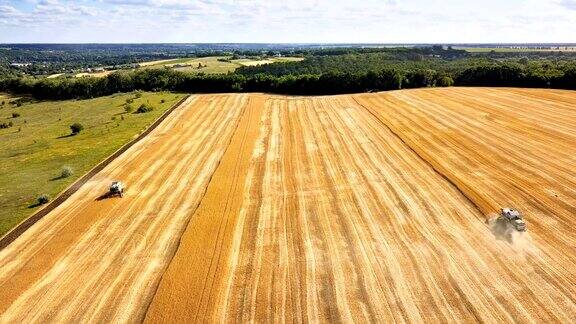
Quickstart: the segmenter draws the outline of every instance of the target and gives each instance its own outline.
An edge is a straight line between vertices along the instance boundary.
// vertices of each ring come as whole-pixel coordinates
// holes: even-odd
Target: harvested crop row
[[[135,321],[142,317],[161,275],[171,258],[187,222],[199,203],[211,176],[230,140],[247,100],[247,96],[203,96],[192,98],[175,111],[145,139],[131,148],[97,175],[64,203],[45,217],[0,253],[0,302],[1,322],[82,321],[86,322]],[[122,179],[129,187],[124,198],[99,199],[113,179]]]

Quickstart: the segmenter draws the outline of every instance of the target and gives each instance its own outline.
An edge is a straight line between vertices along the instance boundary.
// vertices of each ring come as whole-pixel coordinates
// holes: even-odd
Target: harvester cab
[[[124,185],[122,182],[118,181],[114,181],[111,185],[109,191],[109,195],[112,196],[117,195],[121,197],[123,197],[124,189]]]
[[[517,210],[510,208],[502,208],[501,210],[500,217],[507,221],[510,224],[514,227],[514,229],[520,232],[525,232],[526,230],[526,224],[520,212]]]

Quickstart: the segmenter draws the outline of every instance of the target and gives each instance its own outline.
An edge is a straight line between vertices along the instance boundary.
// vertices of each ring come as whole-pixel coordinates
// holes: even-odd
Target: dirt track
[[[576,190],[576,92],[545,90],[451,88],[414,90],[362,95],[307,98],[254,95],[199,96],[169,117],[158,129],[108,167],[67,201],[0,253],[0,322],[61,320],[140,321],[145,315],[148,322],[263,321],[413,321],[576,322]],[[501,206],[517,207],[525,213],[529,232],[513,244],[496,239],[484,221]],[[95,200],[112,178],[122,178],[130,185],[127,197],[121,199]]]

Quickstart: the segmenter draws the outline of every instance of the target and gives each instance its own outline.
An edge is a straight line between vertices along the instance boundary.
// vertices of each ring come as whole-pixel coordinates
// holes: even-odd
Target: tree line
[[[195,93],[250,92],[263,92],[302,95],[318,95],[390,90],[425,87],[446,86],[496,86],[576,89],[576,64],[553,66],[545,70],[540,66],[523,65],[508,63],[474,65],[458,72],[421,68],[416,69],[392,68],[354,72],[329,71],[324,73],[279,75],[265,74],[246,75],[233,73],[217,75],[194,74],[166,69],[147,69],[131,71],[120,71],[101,78],[92,77],[76,78],[58,78],[6,77],[0,80],[0,90],[17,94],[28,94],[38,99],[58,100],[76,98],[92,98],[120,92],[128,92],[137,90],[152,91],[171,91]]]

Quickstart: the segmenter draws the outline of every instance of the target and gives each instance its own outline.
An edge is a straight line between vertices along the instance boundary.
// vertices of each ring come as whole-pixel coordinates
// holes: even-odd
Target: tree
[[[454,85],[454,80],[449,76],[443,76],[437,81],[437,85],[441,87],[450,87]]]
[[[70,128],[72,132],[72,135],[76,135],[80,133],[84,128],[85,127],[81,124],[79,123],[75,123],[71,125],[70,124]]]
[[[64,166],[66,167],[63,167],[61,173],[60,178],[66,178],[70,177],[73,173],[72,168],[68,166]]]
[[[153,111],[153,107],[151,105],[144,103],[137,109],[136,113],[140,114],[141,113],[145,113]]]
[[[48,203],[50,200],[50,196],[46,194],[41,194],[37,199],[37,203],[38,205],[42,205]]]

